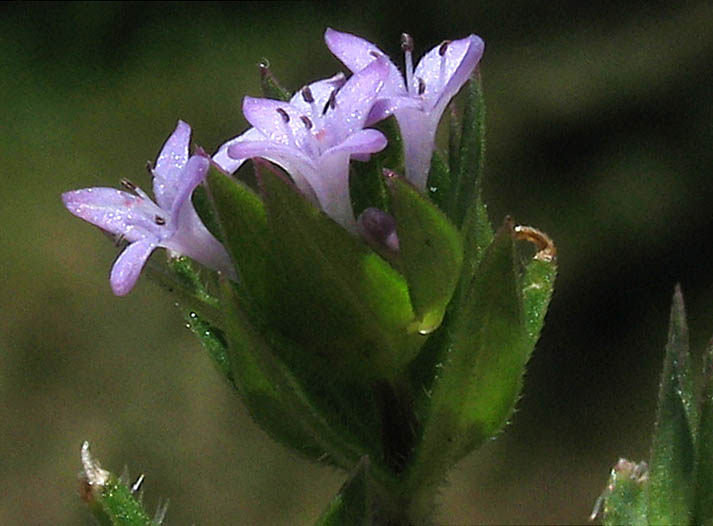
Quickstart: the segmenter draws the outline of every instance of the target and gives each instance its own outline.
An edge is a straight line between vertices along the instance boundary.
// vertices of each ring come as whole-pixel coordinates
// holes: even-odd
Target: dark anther
[[[440,46],[438,50],[438,52],[440,56],[444,56],[450,43],[450,41],[446,40],[448,41],[444,41]]]
[[[314,102],[314,98],[310,88],[307,86],[303,88],[301,92],[303,99],[306,103],[310,104]]]
[[[146,168],[149,174],[153,177],[153,165],[151,161],[147,161],[146,164]]]
[[[287,112],[282,108],[277,108],[277,113],[280,114],[280,115],[285,123],[289,123],[290,119],[290,118]]]
[[[166,224],[166,220],[162,217],[158,215],[156,215],[154,219],[154,221],[157,225],[161,226]]]
[[[336,91],[338,90],[333,90],[335,91],[332,91],[327,101],[326,102],[322,112],[323,116],[330,108],[333,109],[336,107]]]
[[[402,51],[406,52],[410,52],[413,51],[414,46],[414,42],[412,37],[408,34],[406,33],[402,33],[401,36],[401,45]]]
[[[373,50],[372,50],[368,53],[373,57],[379,59],[382,55],[377,52]]]
[[[425,81],[420,77],[418,77],[418,94],[422,96],[425,91],[426,87]]]
[[[136,185],[127,179],[122,179],[121,181],[121,185],[128,190],[133,192],[136,191],[137,187]]]
[[[313,124],[309,117],[302,115],[304,116],[300,116],[300,118],[303,123],[307,129],[311,129],[313,126]]]

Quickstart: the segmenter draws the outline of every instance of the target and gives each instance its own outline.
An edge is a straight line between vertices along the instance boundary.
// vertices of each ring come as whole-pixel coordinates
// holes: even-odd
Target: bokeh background
[[[244,94],[259,95],[256,63],[267,56],[275,73],[292,89],[341,68],[321,42],[325,26],[358,33],[379,44],[400,63],[399,33],[409,31],[421,53],[443,40],[476,32],[487,41],[482,67],[489,122],[486,196],[494,222],[508,213],[549,233],[558,244],[560,275],[545,331],[532,359],[518,411],[505,433],[460,464],[441,493],[440,524],[584,524],[616,458],[647,459],[671,293],[679,281],[686,297],[696,369],[713,327],[713,8],[711,2],[484,0],[476,2],[362,2],[343,7],[326,3],[194,4],[127,3],[3,4],[0,8],[0,509],[0,524],[92,524],[78,497],[79,446],[87,438],[106,467],[146,473],[145,499],[152,509],[159,497],[171,497],[167,524],[310,525],[340,486],[344,475],[289,454],[258,429],[183,324],[170,296],[144,278],[128,298],[113,298],[107,279],[116,248],[100,234],[63,210],[60,192],[88,186],[115,186],[123,176],[149,188],[144,162],[154,157],[179,117],[193,125],[195,142],[210,150],[246,128],[239,107]]]

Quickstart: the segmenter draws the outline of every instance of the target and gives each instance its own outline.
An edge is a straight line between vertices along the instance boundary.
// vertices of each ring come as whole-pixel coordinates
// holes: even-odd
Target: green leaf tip
[[[648,526],[647,511],[647,487],[649,479],[648,465],[644,462],[635,463],[622,458],[616,463],[611,472],[608,484],[603,493],[597,500],[589,519],[592,521],[600,518],[605,526],[623,525],[632,526]]]
[[[410,297],[418,319],[414,327],[420,334],[428,334],[440,326],[447,307],[458,283],[463,262],[463,246],[460,234],[443,212],[427,198],[422,195],[408,182],[389,171],[384,171],[392,194],[393,213],[396,220],[400,249],[400,261],[409,286]]]
[[[270,69],[270,64],[268,58],[263,58],[258,65],[260,76],[260,81],[262,94],[266,98],[279,100],[284,102],[290,100],[290,94],[288,90],[281,85]]]
[[[693,503],[693,480],[695,461],[695,433],[697,422],[696,409],[693,404],[693,389],[690,373],[688,331],[683,298],[680,287],[676,286],[671,309],[668,338],[659,392],[657,416],[652,444],[650,485],[649,490],[649,521],[653,524],[685,524],[689,522]]]
[[[211,166],[207,179],[208,193],[216,212],[218,226],[232,261],[239,274],[238,286],[242,296],[249,299],[254,307],[263,310],[270,299],[268,287],[268,267],[269,251],[267,229],[267,218],[265,208],[259,196],[249,187]]]
[[[318,520],[315,526],[373,526],[374,522],[374,500],[375,494],[374,487],[375,483],[370,476],[370,464],[368,456],[364,456],[352,471],[346,481]]]
[[[85,441],[82,445],[81,452],[82,471],[80,475],[80,496],[87,504],[98,523],[103,526],[160,526],[163,522],[168,506],[168,500],[160,504],[154,517],[150,518],[148,514],[144,509],[140,498],[136,498],[144,479],[142,474],[130,487],[123,478],[118,478],[110,472],[101,468],[99,463],[90,452],[89,443]]]
[[[532,227],[517,224],[513,229],[515,239],[532,243],[535,247],[536,253],[525,269],[522,281],[522,293],[526,332],[533,346],[535,345],[539,337],[553,292],[557,270],[556,261],[556,248],[552,240],[544,233]]]
[[[700,407],[700,419],[697,436],[698,449],[697,453],[695,487],[694,522],[700,525],[713,526],[713,340],[711,340],[704,355],[703,374],[704,379]]]
[[[636,489],[621,473],[631,472],[631,466],[622,460],[615,467],[606,490],[598,500],[591,518],[601,517],[605,525],[614,524],[713,525],[713,339],[709,344],[703,357],[703,384],[699,405],[694,402],[694,390],[691,378],[688,329],[682,291],[677,284],[673,296],[664,361],[659,390],[657,416],[653,434],[650,467],[647,475],[642,468],[636,467],[641,473],[641,477],[630,476],[643,484],[643,490]],[[615,490],[615,483],[624,485]]]
[[[463,222],[468,210],[480,195],[484,165],[485,149],[485,106],[480,75],[476,69],[465,88],[465,104],[460,135],[451,133],[451,142],[449,149],[451,155],[450,166],[453,179],[452,189],[450,195],[450,211],[449,215],[455,224],[460,227]]]

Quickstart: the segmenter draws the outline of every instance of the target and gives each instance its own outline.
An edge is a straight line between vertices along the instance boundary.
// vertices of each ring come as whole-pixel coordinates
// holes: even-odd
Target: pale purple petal
[[[471,35],[463,39],[452,41],[446,44],[445,53],[441,57],[441,46],[436,46],[421,59],[414,72],[414,77],[422,79],[425,90],[422,97],[427,103],[430,109],[435,107],[441,101],[445,101],[445,105],[460,89],[470,76],[481,58],[484,50],[484,41],[476,35]]]
[[[366,154],[355,153],[351,155],[351,159],[354,160],[361,162],[367,162],[371,159],[371,154],[366,153]]]
[[[381,58],[374,61],[364,69],[351,76],[336,96],[336,103],[333,116],[330,121],[337,140],[342,140],[354,132],[363,128],[374,101],[383,85],[388,71],[387,58]]]
[[[67,209],[76,216],[114,235],[120,235],[125,239],[130,242],[148,238],[157,238],[164,235],[165,227],[162,223],[169,221],[168,214],[149,199],[115,189],[109,188],[96,187],[67,192],[62,195],[62,199]]]
[[[169,210],[175,198],[182,170],[188,160],[191,129],[187,123],[179,121],[173,133],[169,136],[157,158],[153,171],[153,188],[156,201],[162,208]]]
[[[372,107],[365,124],[369,126],[391,115],[395,116],[399,124],[405,150],[406,176],[421,192],[425,190],[434,144],[436,131],[442,114],[451,98],[457,93],[473,72],[483,54],[484,46],[483,40],[473,34],[465,38],[437,46],[427,53],[418,64],[413,74],[413,83],[408,94],[403,79],[397,69],[398,83],[394,78],[395,66],[390,62],[389,78]],[[328,29],[325,34],[325,40],[330,50],[350,69],[356,73],[376,60],[376,56],[384,55],[376,46],[357,36]]]
[[[196,187],[205,177],[210,165],[210,159],[202,155],[194,155],[188,161],[183,172],[177,195],[171,213],[175,233],[160,243],[161,246],[179,254],[187,256],[203,264],[208,267],[226,273],[231,279],[236,277],[231,261],[226,251],[205,226],[196,212],[191,200],[191,196]]]
[[[182,173],[176,189],[175,197],[170,209],[171,217],[173,221],[177,221],[179,212],[185,203],[190,204],[191,195],[195,189],[205,177],[210,165],[210,159],[201,155],[193,155],[188,161]]]
[[[332,53],[351,71],[355,73],[365,68],[379,56],[387,57],[378,47],[364,39],[355,35],[328,28],[325,32],[325,42]],[[384,94],[407,94],[402,74],[394,64],[387,58],[389,72],[385,81]]]
[[[387,139],[383,133],[374,129],[364,129],[356,132],[350,135],[347,139],[326,151],[323,155],[329,155],[334,152],[346,152],[354,156],[360,156],[364,154],[370,154],[378,152],[384,149],[388,143]]]
[[[178,221],[178,227],[174,235],[162,241],[159,245],[174,253],[189,257],[207,267],[220,272],[234,280],[238,278],[231,260],[225,248],[210,232],[204,225],[195,210],[190,200],[186,200],[180,211]]]
[[[130,244],[118,257],[113,266],[110,277],[110,281],[111,287],[115,295],[120,296],[128,294],[132,289],[137,281],[142,269],[152,252],[157,246],[154,239],[145,239]]]
[[[373,105],[365,124],[367,126],[372,125],[388,117],[393,114],[398,110],[405,108],[415,109],[421,111],[423,108],[423,101],[407,96],[392,96],[378,99]]]
[[[435,145],[435,137],[439,122],[440,114],[433,114],[410,108],[404,108],[396,111],[395,115],[398,121],[404,149],[405,171],[406,178],[417,188],[423,192],[426,188],[431,159]]]
[[[304,88],[300,90],[290,99],[289,103],[299,111],[305,114],[309,114],[314,111],[321,112],[325,104],[334,91],[340,89],[345,83],[347,79],[343,73],[339,73],[329,78],[321,80],[311,83],[307,86],[315,102],[310,103],[305,100],[303,93]]]
[[[349,152],[337,146],[320,155],[314,161],[297,149],[269,142],[245,142],[231,146],[229,153],[242,157],[260,157],[276,164],[285,170],[291,177],[299,189],[312,203],[320,206],[324,212],[348,229],[355,231],[355,223],[349,197],[348,175],[349,171]],[[359,147],[374,148],[379,146],[379,140],[367,135],[363,142],[358,144]]]
[[[246,96],[243,100],[243,114],[250,124],[261,132],[268,140],[285,145],[295,145],[295,134],[303,135],[304,125],[300,119],[300,112],[288,102]]]
[[[234,144],[242,142],[247,142],[265,140],[264,134],[255,128],[250,128],[245,132],[221,145],[217,152],[212,158],[213,162],[219,166],[224,172],[231,174],[238,170],[243,163],[248,159],[246,158],[235,159],[229,155],[229,148]]]
[[[316,203],[317,201],[310,179],[314,179],[317,173],[316,166],[311,158],[297,148],[276,143],[266,140],[260,141],[246,141],[232,144],[228,149],[228,155],[238,159],[246,159],[256,157],[261,157],[278,165],[290,175],[296,185],[312,202]]]
[[[320,157],[317,171],[311,175],[305,174],[310,180],[322,209],[325,213],[346,229],[352,232],[356,232],[356,223],[353,212],[349,190],[349,153],[335,148]]]

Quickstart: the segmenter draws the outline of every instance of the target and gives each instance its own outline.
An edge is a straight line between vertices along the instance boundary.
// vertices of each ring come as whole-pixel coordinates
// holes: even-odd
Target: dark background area
[[[160,497],[171,498],[166,524],[311,524],[339,487],[344,475],[289,454],[258,429],[183,324],[170,296],[144,278],[127,298],[114,298],[107,281],[116,248],[61,207],[60,192],[90,186],[115,186],[124,176],[148,189],[144,161],[153,159],[179,117],[194,126],[194,142],[211,151],[246,128],[239,109],[243,94],[259,95],[256,63],[267,56],[274,71],[292,90],[341,68],[322,42],[325,26],[356,33],[380,45],[400,66],[399,33],[409,31],[420,55],[442,40],[477,33],[487,41],[481,66],[488,109],[488,152],[485,194],[494,223],[507,214],[547,232],[558,245],[560,274],[544,334],[532,358],[517,413],[503,435],[461,463],[442,492],[439,524],[584,523],[617,458],[647,459],[671,295],[676,282],[681,282],[687,303],[696,371],[713,326],[713,5],[709,2],[485,1],[477,2],[394,3],[364,2],[345,8],[325,3],[195,4],[120,3],[4,4],[0,9],[0,369],[0,524],[91,524],[78,496],[79,446],[87,438],[106,468],[146,473],[145,498],[151,509]]]

